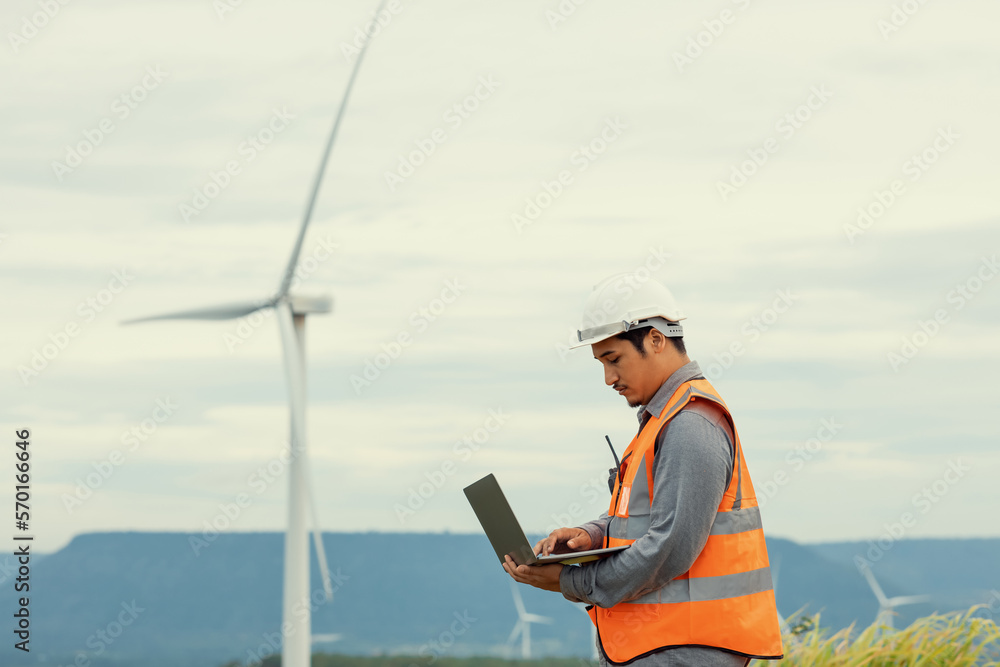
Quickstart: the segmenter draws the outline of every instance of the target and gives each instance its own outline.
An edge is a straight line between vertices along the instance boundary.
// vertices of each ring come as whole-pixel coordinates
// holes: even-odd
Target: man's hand
[[[560,592],[560,575],[563,565],[559,563],[539,566],[523,565],[518,566],[507,554],[503,567],[515,581],[545,590]]]
[[[504,568],[515,581],[545,590],[561,592],[559,579],[563,565],[558,563],[546,565],[517,565],[509,556],[505,556]],[[536,555],[546,556],[551,554],[570,553],[577,551],[584,551],[591,548],[591,539],[589,533],[580,528],[567,528],[563,527],[551,532],[549,536],[537,542],[533,550]]]
[[[588,532],[580,528],[568,528],[564,527],[552,531],[549,536],[537,542],[534,548],[534,554],[545,556],[552,554],[568,553],[575,551],[583,551],[591,549],[591,538]]]

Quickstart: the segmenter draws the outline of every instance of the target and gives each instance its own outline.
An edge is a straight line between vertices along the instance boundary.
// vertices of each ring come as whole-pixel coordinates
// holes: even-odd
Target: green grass
[[[980,607],[974,607],[965,613],[937,614],[919,619],[907,628],[896,631],[873,627],[857,632],[853,626],[831,634],[819,626],[819,615],[804,618],[793,625],[793,635],[785,638],[785,659],[778,663],[755,661],[750,663],[755,667],[777,664],[790,667],[823,667],[848,666],[882,667],[961,667],[970,666],[983,667],[1000,665],[1000,629],[994,621],[973,616]]]
[[[868,667],[1000,667],[1000,629],[993,620],[975,616],[980,607],[974,607],[963,613],[937,614],[919,619],[907,628],[895,631],[873,627],[858,631],[852,626],[833,633],[819,625],[819,615],[801,618],[792,624],[792,634],[784,637],[785,659],[779,662],[753,661],[751,666],[816,667],[862,666]],[[485,657],[456,658],[442,657],[432,661],[436,667],[594,667],[597,662],[578,658],[546,658],[527,661]],[[314,654],[311,667],[426,667],[432,663],[429,656],[361,656],[334,654]],[[274,655],[265,659],[258,667],[280,667],[280,656]],[[233,661],[222,667],[242,667],[241,663]]]
[[[452,658],[446,657],[438,658],[432,662],[429,656],[396,655],[390,656],[361,656],[337,654],[313,654],[310,667],[426,667],[432,664],[436,667],[596,667],[597,661],[587,660],[580,658],[547,658],[528,660],[517,660],[487,657]],[[258,667],[280,667],[280,656],[273,655],[266,658]],[[242,663],[232,661],[222,667],[243,667]]]

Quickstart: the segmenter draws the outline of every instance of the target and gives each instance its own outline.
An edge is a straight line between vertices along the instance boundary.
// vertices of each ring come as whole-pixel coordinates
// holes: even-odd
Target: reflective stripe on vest
[[[650,417],[624,453],[632,459],[621,479],[617,479],[608,512],[610,516],[605,546],[628,545],[646,535],[650,526],[652,497],[655,492],[652,474],[657,436],[678,413],[693,400],[709,400],[721,407],[733,433],[733,475],[720,503],[706,543],[689,570],[658,589],[641,591],[638,597],[606,609],[591,606],[589,612],[597,627],[600,647],[610,663],[625,664],[637,658],[670,647],[686,645],[712,646],[742,655],[775,660],[782,656],[782,644],[760,513],[738,435],[725,404],[707,380],[692,380],[681,385],[658,416]]]

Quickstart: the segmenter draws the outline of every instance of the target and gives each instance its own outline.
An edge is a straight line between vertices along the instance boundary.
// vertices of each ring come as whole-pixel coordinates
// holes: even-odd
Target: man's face
[[[651,357],[649,347],[649,335],[643,342],[648,354],[644,358],[631,342],[612,337],[592,345],[593,356],[604,366],[605,382],[626,399],[630,407],[638,407],[647,404],[659,386],[651,367]]]

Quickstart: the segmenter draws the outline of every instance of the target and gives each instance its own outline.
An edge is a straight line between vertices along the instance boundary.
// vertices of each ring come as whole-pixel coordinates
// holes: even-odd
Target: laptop
[[[513,561],[518,564],[538,565],[554,563],[573,564],[596,560],[625,549],[628,546],[622,546],[539,556],[535,555],[531,546],[493,474],[489,475],[466,487],[464,491],[501,563],[505,563],[505,555],[510,555]]]

